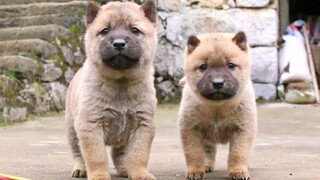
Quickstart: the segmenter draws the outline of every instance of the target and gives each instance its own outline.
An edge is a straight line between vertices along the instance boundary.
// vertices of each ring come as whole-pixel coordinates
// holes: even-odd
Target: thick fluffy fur
[[[248,162],[249,156],[256,132],[256,106],[254,93],[250,77],[251,73],[251,62],[246,44],[245,34],[241,33],[236,35],[228,34],[208,34],[189,38],[188,47],[185,51],[185,63],[184,68],[185,76],[181,82],[184,86],[182,100],[180,107],[179,118],[180,132],[187,165],[187,173],[186,175],[188,179],[201,179],[205,177],[205,172],[213,172],[214,167],[217,144],[230,142],[230,147],[228,165],[229,176],[233,179],[247,179],[250,177],[248,169]],[[224,78],[224,86],[227,86],[225,91],[229,96],[221,94],[209,96],[211,92],[208,88],[202,93],[200,91],[208,86],[203,82],[210,77],[214,83],[215,77]],[[199,69],[202,64],[207,64],[207,69],[203,68]],[[230,63],[236,65],[234,68]]]
[[[85,44],[87,59],[84,65],[77,73],[69,86],[66,105],[66,118],[69,142],[71,147],[74,160],[73,177],[84,177],[88,175],[89,180],[107,180],[111,179],[108,169],[108,161],[106,149],[106,145],[112,146],[112,157],[119,176],[129,176],[132,180],[141,179],[150,180],[156,178],[146,169],[151,145],[154,135],[154,111],[156,107],[155,89],[153,83],[153,60],[155,53],[157,41],[156,26],[153,16],[156,12],[155,1],[147,0],[143,7],[130,2],[111,2],[99,8],[92,3],[88,5],[87,16],[87,31],[85,35]],[[126,69],[117,70],[107,65],[104,61],[104,48],[112,47],[112,41],[117,38],[122,38],[128,40],[128,47],[130,51],[130,41],[134,42],[133,46],[137,46],[142,50],[139,54],[139,58],[135,64]],[[133,26],[137,28],[143,33],[134,36],[127,36]],[[109,28],[109,35],[100,34],[105,27]],[[126,57],[133,57],[137,56],[129,53]]]

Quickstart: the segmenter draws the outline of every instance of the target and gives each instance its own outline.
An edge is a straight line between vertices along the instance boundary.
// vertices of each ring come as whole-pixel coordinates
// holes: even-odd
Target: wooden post
[[[289,19],[289,2],[290,4],[289,0],[279,0],[278,8],[279,20],[280,18],[279,25],[279,35],[282,35],[287,26],[290,24]]]
[[[311,72],[313,86],[314,88],[316,99],[316,103],[320,103],[319,91],[317,82],[316,75],[315,71],[314,64],[311,52],[309,39],[309,35],[307,33],[307,29],[306,31],[305,25],[302,27],[303,31],[304,38],[305,40],[306,48],[308,56],[309,67]]]

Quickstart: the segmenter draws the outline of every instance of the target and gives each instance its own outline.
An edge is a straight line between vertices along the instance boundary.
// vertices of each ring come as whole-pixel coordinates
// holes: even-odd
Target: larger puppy
[[[156,24],[157,14],[155,0],[145,0],[141,6],[130,2],[110,2],[100,8],[90,1],[87,8],[86,19],[87,30],[85,36],[85,44],[87,59],[84,65],[77,73],[72,81],[68,90],[66,106],[66,119],[68,131],[68,137],[75,163],[72,173],[72,177],[84,177],[88,175],[89,180],[107,180],[111,179],[108,169],[108,160],[105,145],[112,145],[112,158],[119,175],[128,176],[133,180],[139,179],[150,180],[156,178],[146,169],[151,145],[154,135],[154,111],[157,103],[153,81],[153,61],[157,43]]]
[[[181,137],[187,164],[187,179],[204,179],[206,172],[212,172],[214,167],[217,143],[225,143],[230,142],[229,161],[228,159],[229,174],[232,179],[249,179],[248,162],[249,153],[253,143],[256,132],[256,106],[254,93],[251,80],[251,62],[248,52],[245,33],[240,32],[235,35],[227,34],[209,34],[189,37],[185,54],[185,67],[184,65],[185,78],[181,81],[185,84],[180,110],[179,117]]]

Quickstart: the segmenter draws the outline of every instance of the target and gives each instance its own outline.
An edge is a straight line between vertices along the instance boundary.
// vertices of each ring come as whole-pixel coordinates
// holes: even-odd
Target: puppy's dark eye
[[[238,66],[232,63],[228,63],[228,65],[227,65],[229,69],[233,70]]]
[[[138,28],[134,27],[131,29],[131,32],[136,35],[139,35],[141,32]]]
[[[108,28],[104,28],[100,33],[103,35],[105,35],[109,33],[109,29]]]
[[[208,66],[206,62],[205,64],[202,64],[199,68],[200,71],[203,72],[206,70],[207,70],[208,67],[206,66]]]

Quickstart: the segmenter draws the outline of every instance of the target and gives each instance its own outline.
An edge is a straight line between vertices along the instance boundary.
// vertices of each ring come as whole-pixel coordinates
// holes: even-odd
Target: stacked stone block
[[[85,58],[82,43],[83,33],[85,29],[83,23],[83,15],[87,1],[81,0],[2,0],[0,3],[0,120],[13,121],[25,120],[28,113],[41,114],[48,111],[60,111],[64,110],[65,96],[68,84],[74,73],[81,65]]]

